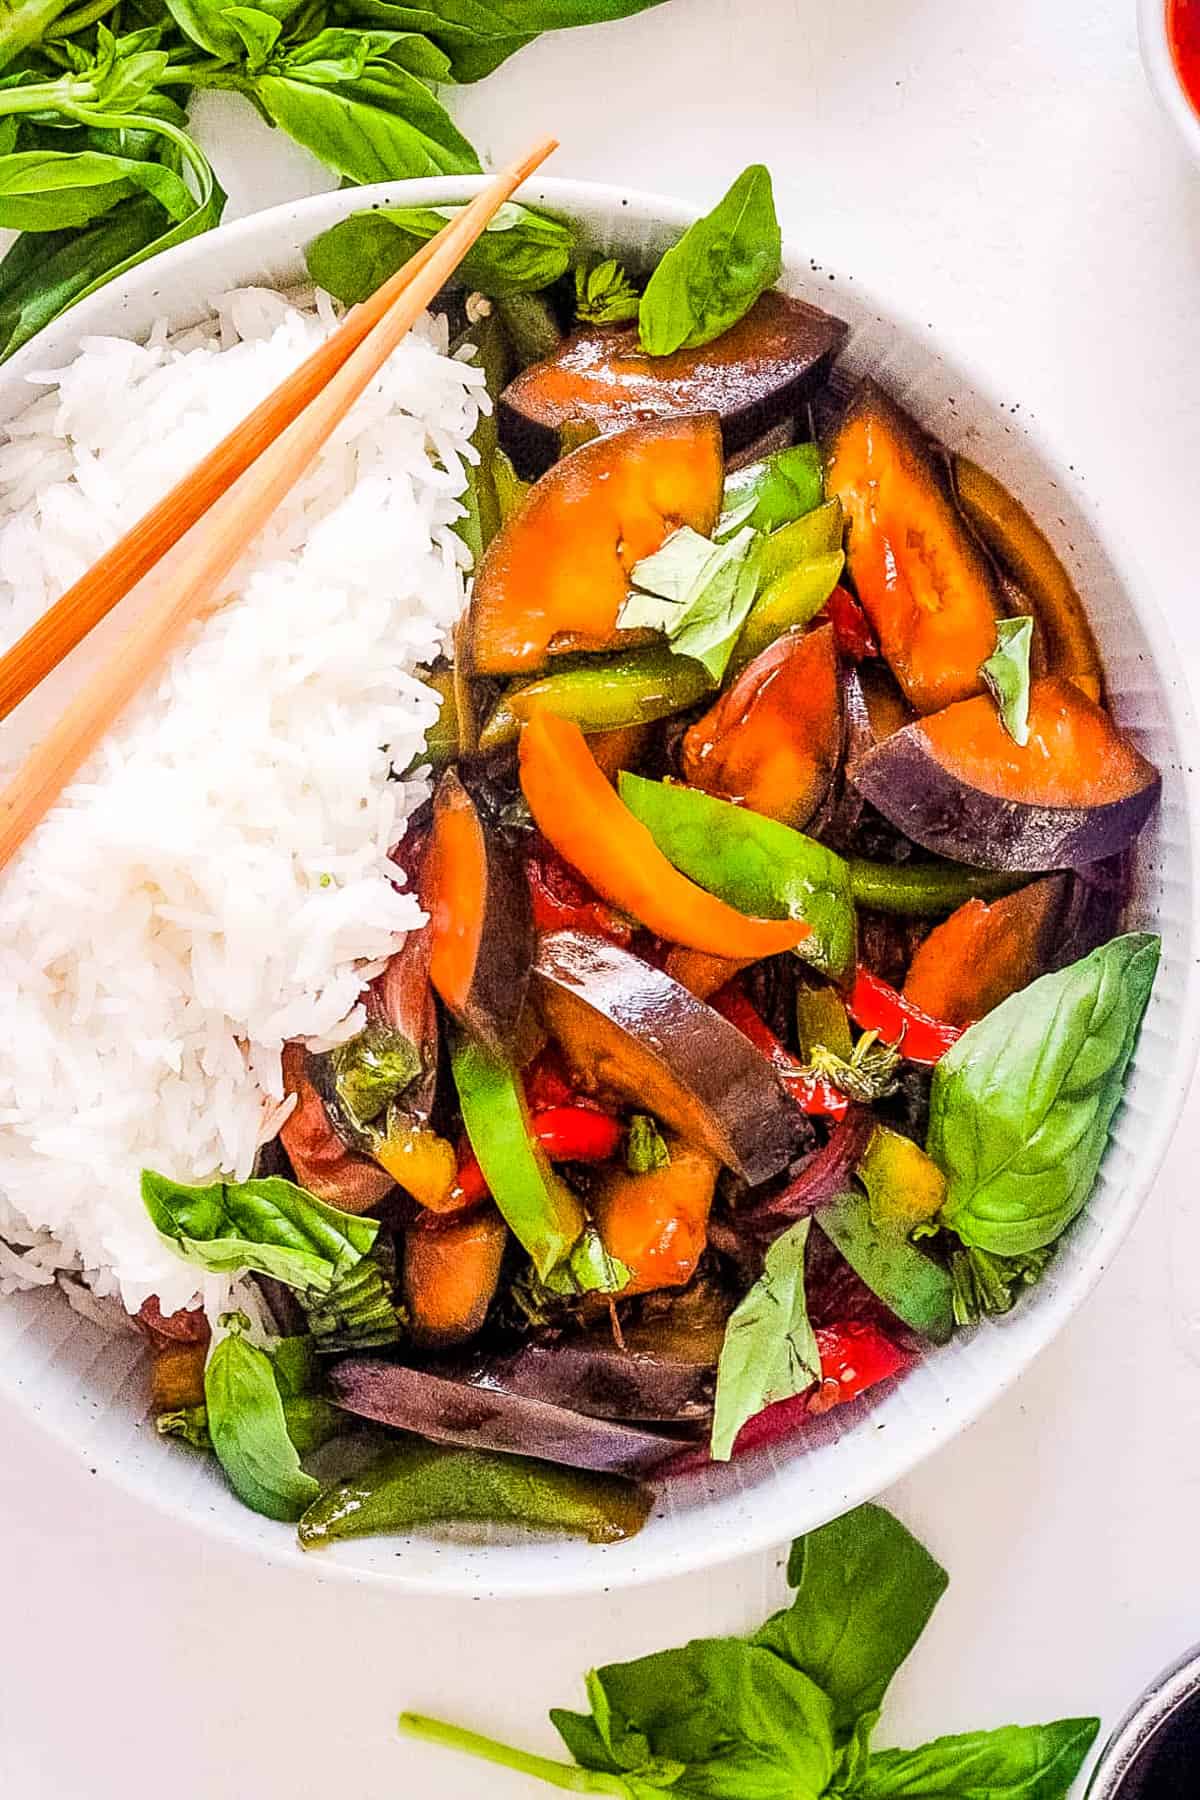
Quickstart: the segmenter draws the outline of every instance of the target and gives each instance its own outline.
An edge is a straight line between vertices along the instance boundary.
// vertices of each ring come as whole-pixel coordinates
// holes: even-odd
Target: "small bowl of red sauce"
[[[1143,59],[1157,96],[1196,158],[1200,161],[1200,0],[1140,0],[1140,31]]]

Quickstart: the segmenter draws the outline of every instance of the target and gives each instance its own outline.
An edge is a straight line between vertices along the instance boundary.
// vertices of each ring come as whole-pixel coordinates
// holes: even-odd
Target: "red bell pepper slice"
[[[821,1413],[857,1397],[880,1382],[901,1372],[912,1359],[872,1323],[856,1322],[817,1328],[815,1335],[821,1359],[822,1379],[819,1388],[809,1396],[807,1410],[811,1413]]]
[[[590,1106],[572,1103],[568,1105],[556,1105],[535,1113],[532,1123],[535,1137],[551,1160],[575,1162],[606,1162],[615,1155],[621,1144],[624,1128],[619,1120]],[[465,1137],[460,1144],[459,1164],[453,1194],[457,1210],[480,1203],[489,1197],[490,1191],[482,1170]]]
[[[845,588],[838,585],[823,607],[823,614],[833,626],[837,647],[843,656],[855,662],[878,657],[880,653],[878,644],[864,610],[856,598]]]
[[[932,1017],[907,999],[889,984],[860,965],[848,1005],[850,1016],[861,1029],[875,1031],[883,1042],[894,1045],[905,1059],[928,1066],[935,1064],[961,1037],[963,1029]]]
[[[826,1077],[799,1064],[762,1018],[741,989],[732,983],[711,997],[709,1004],[747,1037],[778,1071],[783,1085],[807,1115],[842,1119],[849,1109],[849,1099]]]

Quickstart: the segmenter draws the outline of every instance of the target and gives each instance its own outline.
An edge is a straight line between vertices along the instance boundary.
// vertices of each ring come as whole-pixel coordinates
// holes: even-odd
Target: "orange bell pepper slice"
[[[534,819],[546,839],[612,905],[621,909],[662,938],[709,955],[757,960],[791,949],[809,935],[810,927],[801,920],[767,920],[743,915],[678,872],[658,848],[648,830],[630,812],[595,761],[583,733],[573,722],[540,712],[523,725],[519,749],[521,786]]]

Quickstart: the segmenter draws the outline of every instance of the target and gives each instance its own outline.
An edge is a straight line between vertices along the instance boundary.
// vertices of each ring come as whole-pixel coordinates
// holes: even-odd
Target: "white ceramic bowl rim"
[[[462,1549],[449,1543],[436,1566],[427,1555],[414,1567],[401,1539],[346,1545],[320,1556],[321,1578],[387,1581],[417,1592],[505,1595],[570,1594],[677,1575],[777,1544],[858,1504],[892,1484],[975,1419],[1006,1391],[1089,1293],[1131,1224],[1157,1173],[1184,1103],[1197,1053],[1200,997],[1195,955],[1189,954],[1171,986],[1170,1055],[1156,1078],[1153,1109],[1139,1118],[1135,1166],[1089,1226],[1088,1252],[1005,1321],[965,1344],[963,1385],[913,1434],[900,1425],[884,1432],[892,1397],[842,1438],[817,1495],[803,1500],[805,1455],[779,1465],[770,1479],[744,1483],[738,1497],[696,1506],[666,1544],[655,1541],[653,1526],[632,1545],[563,1555],[553,1547]],[[477,192],[481,177],[461,177],[363,188],[291,203],[245,219],[166,254],[80,304],[0,369],[0,394],[11,411],[15,384],[33,369],[59,365],[85,334],[115,329],[126,300],[148,318],[164,287],[205,298],[236,282],[295,280],[294,247],[348,213],[370,206],[457,201]],[[86,1404],[46,1406],[14,1350],[21,1337],[54,1339],[42,1302],[21,1299],[6,1304],[27,1310],[8,1334],[0,1306],[0,1394],[29,1413],[54,1439],[140,1499],[191,1521],[269,1562],[294,1566],[301,1558],[287,1529],[259,1520],[205,1486],[203,1499],[182,1501],[141,1455],[125,1455],[140,1430],[127,1416],[139,1382],[126,1368],[109,1385],[127,1407],[122,1430],[103,1442],[87,1432]],[[1186,687],[1166,625],[1155,604],[1139,600],[1134,615],[1154,660],[1147,692],[1163,710],[1179,768],[1173,828],[1180,833],[1187,874],[1178,917],[1181,940],[1190,953],[1197,941],[1198,900],[1189,865],[1200,823],[1195,787],[1185,773],[1198,739]],[[521,197],[568,215],[640,222],[649,235],[664,243],[689,224],[695,211],[665,197],[590,183],[536,178]],[[928,337],[916,324],[858,289],[831,288],[794,252],[787,262],[786,283],[828,303],[840,299],[869,337],[871,319],[931,355]],[[1021,456],[1038,465],[1063,510],[1094,532],[1079,481],[1066,473],[1060,449],[1039,442],[1028,425],[1004,425]],[[1141,591],[1134,560],[1104,519],[1104,563],[1126,595]],[[950,371],[956,393],[976,397],[980,414],[1000,411],[989,383],[957,359]],[[84,1375],[113,1353],[95,1339]],[[47,1367],[62,1355],[57,1340],[37,1354]],[[855,1458],[853,1448],[871,1430],[870,1448]]]

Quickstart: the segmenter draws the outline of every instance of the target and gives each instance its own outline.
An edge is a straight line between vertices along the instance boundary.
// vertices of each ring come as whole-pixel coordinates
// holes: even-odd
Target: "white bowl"
[[[1155,1177],[1185,1098],[1197,1044],[1197,813],[1187,767],[1196,757],[1196,733],[1180,665],[1157,609],[1137,591],[1129,562],[1096,528],[1064,455],[1000,409],[984,381],[944,362],[921,333],[851,286],[814,278],[798,250],[787,260],[786,286],[841,313],[855,328],[844,360],[847,373],[874,372],[940,438],[975,457],[1015,491],[1053,535],[1088,599],[1117,716],[1164,774],[1163,805],[1141,846],[1134,920],[1163,934],[1164,959],[1110,1147],[1090,1206],[1041,1285],[1005,1320],[959,1337],[885,1392],[822,1416],[798,1442],[668,1488],[643,1534],[626,1545],[600,1549],[572,1542],[447,1541],[429,1538],[364,1540],[321,1553],[321,1571],[423,1591],[505,1595],[576,1592],[681,1573],[773,1544],[817,1526],[890,1485],[980,1415],[1023,1371],[1083,1300],[1112,1257]],[[0,1392],[95,1469],[139,1497],[274,1562],[301,1561],[292,1532],[242,1509],[211,1462],[157,1440],[146,1416],[145,1374],[138,1342],[128,1335],[109,1336],[72,1313],[57,1295],[42,1293],[0,1304]],[[352,211],[374,204],[450,202],[476,192],[477,178],[379,186],[309,199],[244,220],[150,262],[65,315],[0,370],[0,422],[28,398],[27,372],[64,363],[83,336],[106,331],[138,336],[165,314],[175,326],[194,322],[222,288],[253,282],[287,285],[302,277],[302,247],[313,235]],[[636,261],[662,252],[693,215],[672,201],[585,183],[547,180],[531,184],[524,197],[573,218],[589,246]]]
[[[1143,60],[1152,88],[1161,106],[1183,139],[1194,159],[1200,162],[1200,115],[1183,84],[1172,52],[1168,22],[1168,0],[1138,0],[1139,36]]]

